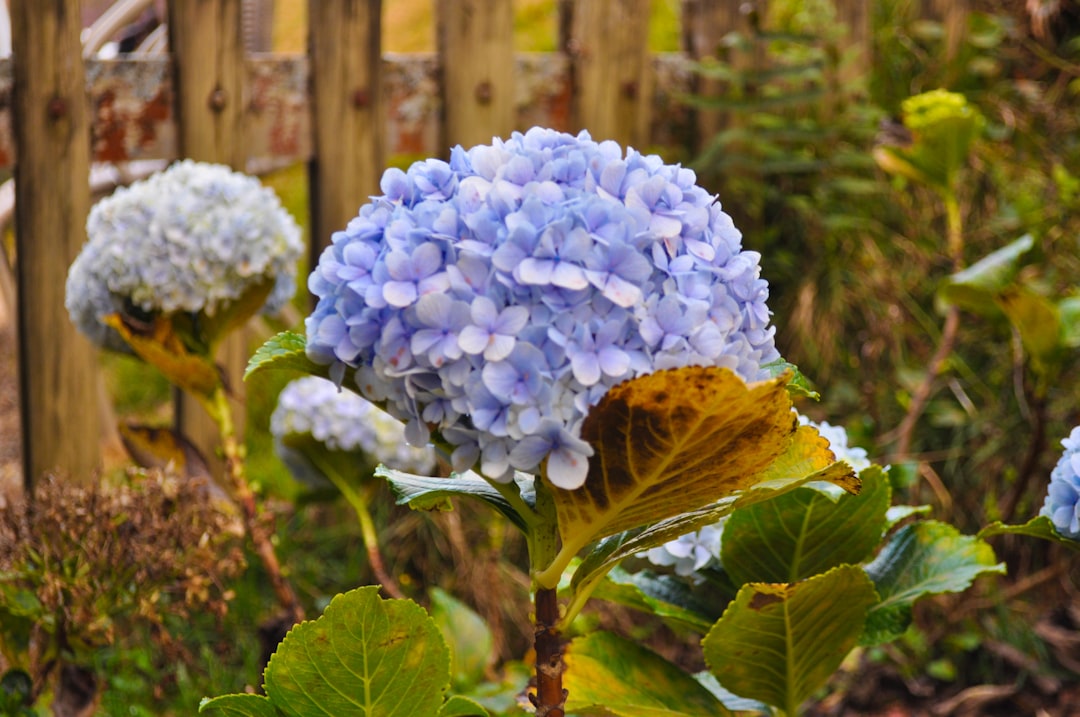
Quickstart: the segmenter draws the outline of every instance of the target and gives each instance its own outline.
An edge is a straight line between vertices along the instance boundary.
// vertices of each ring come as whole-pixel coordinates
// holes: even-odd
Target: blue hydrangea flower
[[[278,403],[271,417],[270,425],[277,453],[299,478],[303,479],[314,472],[303,458],[287,446],[287,437],[309,435],[332,451],[361,452],[374,464],[381,463],[398,470],[426,475],[436,467],[433,447],[412,447],[405,442],[403,424],[354,392],[340,390],[333,382],[319,377],[305,377],[291,382],[279,394]]]
[[[222,166],[186,160],[129,187],[121,188],[93,206],[87,221],[88,240],[70,269],[66,286],[66,306],[76,327],[98,345],[123,350],[122,339],[99,320],[110,313],[139,311],[149,314],[187,312],[211,316],[261,282],[275,281],[263,311],[273,312],[281,308],[295,293],[296,264],[304,248],[298,225],[283,207],[274,192],[254,178]]]
[[[1068,438],[1062,440],[1064,451],[1058,463],[1052,471],[1047,495],[1040,514],[1050,518],[1059,534],[1070,539],[1080,540],[1080,426],[1073,428]]]
[[[425,443],[434,430],[452,447],[452,467],[460,472],[477,467],[489,480],[510,481],[515,470],[537,475],[542,471],[556,485],[573,490],[584,483],[592,448],[580,439],[581,424],[589,409],[615,384],[660,369],[695,365],[728,367],[747,380],[763,379],[762,365],[778,359],[767,307],[768,285],[760,277],[759,254],[741,249],[741,236],[714,196],[697,186],[694,172],[613,143],[537,128],[472,149],[454,148],[449,163],[433,159],[384,173],[381,190],[342,231],[336,232],[308,281],[319,302],[306,324],[309,356],[340,377],[346,365],[356,368],[358,390],[406,423],[409,441]]]

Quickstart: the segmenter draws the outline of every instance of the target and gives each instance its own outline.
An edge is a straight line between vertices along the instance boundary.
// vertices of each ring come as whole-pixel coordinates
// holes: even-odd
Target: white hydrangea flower
[[[310,435],[329,450],[364,453],[374,465],[381,463],[397,470],[427,475],[436,467],[433,447],[414,447],[407,444],[404,437],[404,424],[353,392],[339,390],[333,382],[317,377],[305,377],[291,382],[280,393],[277,406],[271,416],[271,432],[275,439],[275,448],[287,464],[298,457],[288,453],[286,438],[291,435]]]
[[[184,312],[212,316],[258,284],[273,280],[274,286],[263,310],[271,312],[278,310],[294,295],[296,264],[304,248],[299,227],[272,190],[261,185],[257,179],[222,166],[185,160],[126,188],[121,188],[93,206],[87,221],[88,241],[69,270],[66,288],[66,306],[76,327],[98,345],[123,349],[121,338],[99,321],[105,315],[121,312],[136,316]]]
[[[640,556],[657,566],[672,567],[677,575],[690,578],[696,581],[700,580],[698,572],[705,568],[720,565],[721,540],[725,518],[712,525],[708,525],[695,532],[687,534],[647,551]]]

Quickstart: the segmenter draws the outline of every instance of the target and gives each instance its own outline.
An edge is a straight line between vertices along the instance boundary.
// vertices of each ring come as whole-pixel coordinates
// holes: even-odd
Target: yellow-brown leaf
[[[584,487],[572,491],[551,486],[564,547],[582,546],[593,540],[699,508],[765,481],[783,477],[769,468],[791,445],[798,426],[782,377],[748,385],[729,370],[713,367],[689,367],[653,373],[616,386],[588,414],[581,435],[595,450]],[[834,460],[822,439],[819,451],[797,451],[783,460],[791,471],[814,467],[802,474],[822,469]]]

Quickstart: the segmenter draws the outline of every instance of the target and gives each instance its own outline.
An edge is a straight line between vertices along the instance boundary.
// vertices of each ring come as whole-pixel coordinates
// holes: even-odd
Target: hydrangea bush
[[[740,233],[712,195],[696,185],[694,172],[607,142],[536,128],[505,141],[452,152],[450,162],[430,160],[384,173],[377,196],[332,241],[308,282],[319,302],[307,323],[309,357],[342,373],[346,366],[356,368],[359,392],[408,424],[408,439],[422,446],[433,428],[452,449],[452,467],[461,472],[478,464],[485,477],[508,483],[516,470],[537,474],[546,460],[548,478],[559,487],[576,488],[584,483],[592,448],[580,439],[581,424],[590,407],[614,384],[660,369],[694,365],[728,367],[748,381],[764,377],[761,365],[778,360],[757,253],[742,249]]]
[[[602,632],[577,638],[566,653],[561,638],[592,596],[624,603],[703,634],[703,658],[720,686],[767,713],[772,705],[793,716],[857,644],[886,643],[907,629],[915,601],[928,594],[965,590],[979,574],[1002,571],[987,543],[932,520],[900,524],[921,508],[890,509],[891,482],[839,428],[800,424],[791,397],[807,394],[775,348],[759,254],[742,249],[740,234],[714,197],[696,185],[693,172],[609,142],[536,128],[510,138],[384,173],[378,195],[331,242],[308,281],[318,301],[302,335],[284,331],[255,353],[248,372],[277,367],[325,377],[377,404],[405,424],[405,436],[416,446],[431,440],[448,454],[455,474],[439,479],[380,467],[400,503],[422,510],[445,509],[453,498],[481,500],[525,534],[533,596],[535,692],[528,693],[537,714],[639,715],[644,704],[680,714],[729,714],[718,693],[635,643]],[[375,655],[386,643],[358,628],[370,610],[370,590],[337,597],[322,618],[289,634],[266,672],[266,696],[230,695],[206,702],[202,710],[254,715],[313,695],[391,694],[357,682],[364,665],[341,666],[340,654]],[[663,576],[615,570],[626,558],[650,554],[682,576],[708,572],[721,554],[726,584],[704,574],[709,600],[683,599],[698,587]],[[485,714],[484,708],[454,704],[442,686],[420,714]],[[324,657],[326,630],[357,643]],[[402,706],[411,698],[412,676],[407,681],[393,699]]]
[[[1075,540],[1080,540],[1080,426],[1074,428],[1068,437],[1062,440],[1064,452],[1052,472],[1047,494],[1040,515],[1049,517],[1056,531],[1063,536]]]
[[[247,480],[241,443],[232,414],[222,373],[214,362],[217,345],[228,333],[260,310],[275,312],[294,296],[296,265],[304,248],[299,227],[271,189],[262,186],[257,179],[222,166],[185,160],[126,188],[121,188],[92,207],[87,222],[88,240],[69,269],[65,305],[76,328],[101,347],[135,354],[157,368],[175,386],[197,400],[217,425],[228,493],[241,510],[244,526],[269,576],[282,607],[292,619],[302,619],[303,612],[290,585],[282,575],[273,544],[258,520],[255,495]],[[174,431],[128,425],[125,435],[144,441],[134,453],[155,464],[175,461],[187,439]],[[177,468],[196,470],[196,459]]]
[[[66,286],[66,306],[76,327],[96,344],[121,351],[126,345],[101,319],[109,314],[148,315],[187,313],[212,317],[258,285],[274,282],[263,309],[271,313],[281,308],[295,293],[296,263],[304,249],[299,227],[272,191],[256,179],[223,166],[184,160],[155,175],[116,191],[93,206],[87,221],[88,240],[70,269]]]
[[[329,450],[363,454],[375,465],[381,463],[398,470],[428,475],[435,467],[434,448],[409,446],[404,440],[404,425],[355,393],[341,390],[328,380],[319,377],[307,376],[291,382],[280,392],[277,405],[271,416],[270,425],[276,451],[298,478],[312,475],[306,460],[288,445],[290,437],[309,435]]]

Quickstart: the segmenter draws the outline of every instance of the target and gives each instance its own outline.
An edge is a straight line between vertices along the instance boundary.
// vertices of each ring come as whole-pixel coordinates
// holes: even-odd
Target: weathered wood
[[[87,93],[91,108],[93,162],[119,162],[150,159],[174,160],[179,156],[176,115],[172,90],[171,62],[167,57],[140,57],[86,61]],[[267,161],[307,161],[313,157],[312,112],[309,83],[310,63],[306,56],[295,54],[254,55],[246,58],[244,132],[248,170]],[[435,156],[445,152],[445,142],[440,136],[439,120],[441,107],[438,64],[434,54],[387,54],[382,62],[384,136],[382,142],[386,155]],[[562,130],[570,130],[570,101],[569,60],[564,54],[520,53],[515,56],[515,127],[544,126]],[[689,78],[683,56],[673,53],[652,58],[653,67],[676,83],[658,84],[654,96],[661,106],[674,107],[688,88],[682,78]],[[16,150],[11,131],[11,60],[0,57],[0,170],[14,165]],[[650,144],[665,144],[667,115],[655,120]]]
[[[329,245],[331,233],[344,228],[370,196],[378,193],[379,181],[385,160],[383,98],[381,62],[381,0],[309,0],[309,52],[311,71],[314,158],[309,166],[313,267],[322,248]]]
[[[572,122],[575,129],[587,129],[596,140],[614,139],[622,144],[644,148],[648,141],[654,79],[647,49],[650,3],[646,0],[580,0],[572,7],[571,38],[568,45],[573,63],[574,107]]]
[[[89,118],[84,97],[85,79],[79,37],[81,26],[78,0],[49,0],[37,2],[15,2],[11,8],[13,47],[13,106],[14,136],[21,153],[14,174],[16,182],[16,211],[18,351],[23,449],[24,483],[28,491],[44,471],[58,470],[75,482],[90,482],[100,462],[97,404],[98,372],[96,351],[77,333],[64,307],[66,273],[85,239],[85,222],[89,207]]]
[[[707,63],[714,62],[723,63],[737,70],[751,69],[761,60],[758,42],[748,47],[741,47],[736,44],[726,45],[724,39],[734,34],[749,39],[756,33],[756,25],[765,12],[765,0],[754,2],[732,2],[728,0],[682,0],[682,46],[688,56],[698,62]],[[695,112],[697,143],[696,150],[703,150],[719,132],[731,124],[731,114],[716,109],[698,108]],[[701,97],[722,97],[731,94],[730,84],[719,79],[696,75],[692,81],[692,92]]]
[[[442,0],[436,3],[438,56],[442,75],[442,99],[444,119],[444,156],[448,155],[450,147],[460,144],[466,147],[490,142],[493,136],[506,137],[512,129],[528,129],[515,126],[515,95],[513,41],[513,10],[511,0]]]
[[[179,155],[201,161],[225,164],[239,170],[245,169],[247,150],[245,142],[244,63],[241,24],[241,0],[187,0],[168,3],[169,46],[173,64],[173,84]],[[193,398],[177,390],[175,397],[175,420],[177,428],[203,452],[216,476],[221,477],[225,466],[217,454],[221,439],[218,426]],[[244,434],[244,398],[243,370],[250,354],[243,331],[238,331],[223,341],[215,358],[222,367],[229,390],[234,423],[241,440]]]

